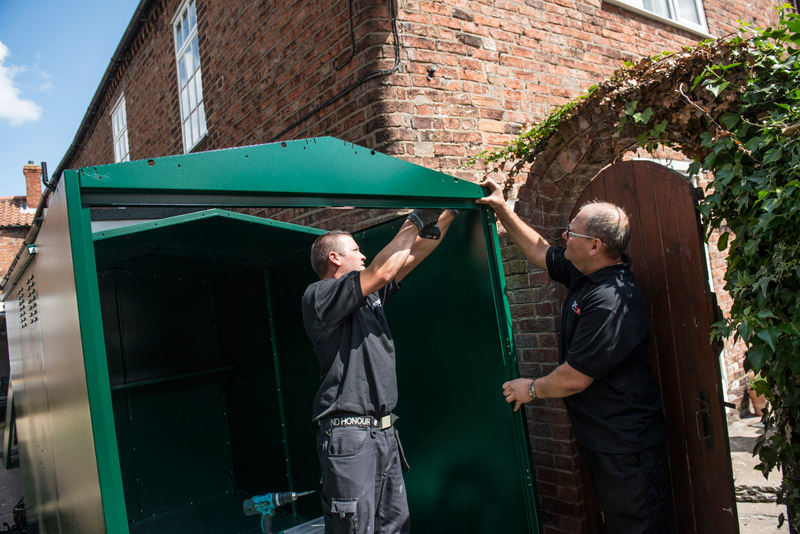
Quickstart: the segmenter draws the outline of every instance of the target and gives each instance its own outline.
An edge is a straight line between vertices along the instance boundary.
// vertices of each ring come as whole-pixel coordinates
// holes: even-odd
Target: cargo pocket
[[[358,534],[358,524],[356,512],[357,508],[357,499],[332,499],[330,506],[323,506],[326,517],[326,534],[330,533],[335,534]]]
[[[327,455],[330,457],[344,457],[353,456],[361,452],[364,448],[370,433],[369,429],[362,427],[342,427],[332,429],[331,436],[327,443]]]

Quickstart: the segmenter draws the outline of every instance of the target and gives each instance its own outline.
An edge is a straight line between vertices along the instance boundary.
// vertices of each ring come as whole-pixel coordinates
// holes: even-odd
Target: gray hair
[[[580,211],[589,208],[586,226],[586,233],[598,238],[605,244],[607,256],[614,258],[619,257],[628,246],[630,239],[630,227],[627,213],[623,208],[611,203],[597,200],[593,200],[582,205]]]
[[[317,237],[312,245],[310,257],[312,267],[316,274],[321,278],[326,274],[328,267],[328,256],[331,251],[341,254],[345,253],[341,244],[340,236],[353,236],[349,232],[338,230],[334,230],[321,235]]]

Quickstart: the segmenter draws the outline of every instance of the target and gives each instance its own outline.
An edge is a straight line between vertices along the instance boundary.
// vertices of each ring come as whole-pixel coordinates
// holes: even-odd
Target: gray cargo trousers
[[[402,474],[402,467],[405,463],[394,426],[384,429],[361,426],[348,426],[332,427],[323,423],[318,431],[317,447],[322,473],[322,502],[326,534],[410,534],[410,520],[406,492]]]

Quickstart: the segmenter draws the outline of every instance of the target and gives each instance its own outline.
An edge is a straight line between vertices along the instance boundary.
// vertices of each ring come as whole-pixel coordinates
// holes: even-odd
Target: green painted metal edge
[[[89,210],[81,206],[78,172],[67,170],[63,175],[66,197],[76,290],[76,294],[92,427],[106,530],[110,534],[129,534],[116,435],[116,429],[111,396],[109,376],[102,323],[101,309]]]
[[[357,198],[420,197],[476,199],[485,195],[479,185],[331,137],[321,137],[268,144],[88,167],[79,169],[80,185],[86,192],[212,193],[224,195],[241,195],[256,196],[265,194],[294,197],[317,197],[340,196]]]
[[[494,259],[494,268],[490,268],[491,282],[495,301],[498,329],[502,339],[506,379],[511,380],[519,377],[519,370],[514,341],[510,308],[507,297],[501,250],[493,211],[484,205],[481,212],[488,257]],[[524,481],[531,491],[525,493],[524,497],[529,531],[536,534],[543,532],[543,528],[537,505],[538,500],[537,487],[529,456],[530,446],[529,437],[527,433],[527,423],[523,409],[514,414],[516,421],[514,428],[516,450],[521,471],[524,476]]]
[[[249,223],[280,228],[314,235],[321,235],[326,231],[308,227],[229,211],[220,209],[211,209],[203,211],[135,224],[113,229],[94,232],[92,236],[94,241],[98,241],[138,233],[144,231],[162,228],[213,217],[225,217]]]

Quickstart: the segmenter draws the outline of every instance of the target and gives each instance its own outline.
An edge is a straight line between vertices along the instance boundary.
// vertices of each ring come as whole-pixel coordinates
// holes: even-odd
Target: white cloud
[[[6,120],[10,122],[11,126],[19,126],[29,121],[38,121],[42,113],[42,108],[34,102],[21,97],[19,88],[15,84],[14,77],[20,69],[12,65],[6,66],[5,61],[10,54],[8,49],[0,40],[0,120]]]

